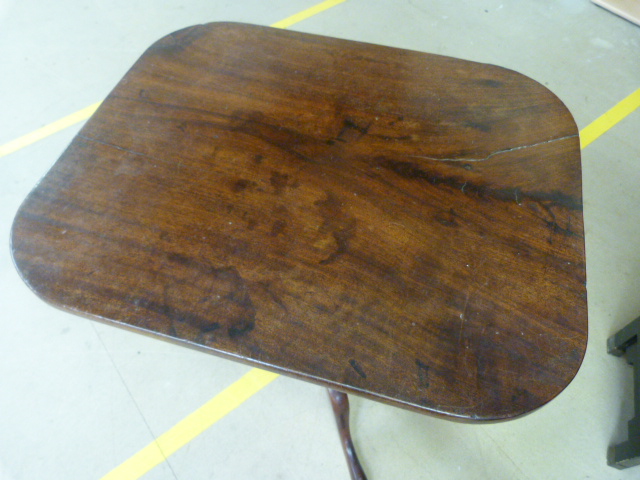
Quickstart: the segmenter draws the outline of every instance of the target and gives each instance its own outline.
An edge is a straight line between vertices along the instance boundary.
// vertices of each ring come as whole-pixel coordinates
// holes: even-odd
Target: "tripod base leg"
[[[338,428],[343,448],[350,470],[352,480],[366,480],[366,476],[358,459],[353,443],[350,432],[349,421],[349,405],[347,396],[345,393],[329,389],[329,395],[332,405]]]

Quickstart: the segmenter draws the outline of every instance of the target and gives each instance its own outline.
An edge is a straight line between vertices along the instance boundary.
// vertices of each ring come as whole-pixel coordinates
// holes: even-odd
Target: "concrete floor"
[[[11,262],[8,241],[11,222],[21,201],[62,152],[81,125],[76,125],[0,159],[0,480],[54,479],[75,480],[100,479],[247,372],[247,367],[75,317],[52,308],[35,297],[20,280]],[[626,437],[626,421],[632,416],[631,367],[606,353],[605,339],[640,313],[640,113],[639,109],[583,150],[583,166],[590,322],[589,348],[582,368],[573,383],[555,401],[522,419],[494,425],[463,425],[416,414],[352,397],[352,426],[361,457],[370,479],[480,480],[489,479],[640,479],[640,466],[621,472],[606,465],[606,447]],[[296,30],[435,53],[491,63],[517,70],[548,86],[567,104],[581,129],[640,87],[640,28],[583,0],[439,2],[435,0],[349,0],[290,27]],[[103,0],[99,2],[4,0],[0,2],[0,146],[40,127],[103,99],[148,45],[168,33],[193,24],[223,20],[269,25],[315,4],[320,0],[150,1]],[[349,479],[325,390],[282,376],[144,476],[144,480],[185,479]]]

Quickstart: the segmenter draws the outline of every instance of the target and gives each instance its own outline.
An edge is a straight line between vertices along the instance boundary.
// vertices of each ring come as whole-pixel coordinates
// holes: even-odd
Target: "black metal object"
[[[608,464],[614,468],[623,469],[638,465],[640,465],[640,345],[639,341],[640,335],[640,316],[607,340],[608,353],[620,357],[625,356],[627,362],[634,366],[634,408],[635,416],[628,423],[628,440],[624,442],[609,448],[608,457]]]

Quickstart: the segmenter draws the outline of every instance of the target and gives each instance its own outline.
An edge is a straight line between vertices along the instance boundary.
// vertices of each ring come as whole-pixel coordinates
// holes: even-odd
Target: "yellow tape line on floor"
[[[172,428],[106,475],[100,480],[133,480],[137,479],[158,465],[164,462],[167,458],[247,400],[278,377],[280,375],[254,368],[234,383],[213,398],[197,410],[182,420]]]
[[[347,0],[327,0],[303,11],[293,15],[285,19],[271,25],[271,27],[280,28],[287,28],[301,21],[311,17],[346,1]]]
[[[83,109],[42,127],[32,132],[0,146],[0,158],[19,150],[82,121],[87,120],[98,108],[101,102],[98,102]]]
[[[640,88],[621,101],[586,127],[580,133],[581,148],[583,149],[634,111],[640,107]]]

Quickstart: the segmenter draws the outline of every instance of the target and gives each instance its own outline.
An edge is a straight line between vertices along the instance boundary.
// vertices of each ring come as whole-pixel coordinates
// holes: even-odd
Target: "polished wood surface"
[[[581,365],[587,338],[587,320],[579,142],[576,126],[568,110],[548,89],[523,75],[498,67],[428,54],[248,25],[221,23],[188,28],[157,41],[129,71],[22,206],[13,226],[12,245],[16,265],[27,284],[42,298],[60,308],[275,371],[417,411],[470,421],[506,419],[522,415],[548,402],[566,387]]]

